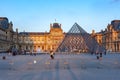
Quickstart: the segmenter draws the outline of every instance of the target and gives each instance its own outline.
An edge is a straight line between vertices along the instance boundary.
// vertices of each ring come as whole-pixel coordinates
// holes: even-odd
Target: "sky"
[[[111,23],[112,20],[120,20],[120,0],[0,0],[0,17],[6,17],[10,20],[8,21],[12,21],[14,26],[13,25],[14,31],[17,27],[19,31],[20,32],[24,31],[29,32],[45,32],[45,31],[49,32],[50,28],[50,23],[54,23],[57,22],[61,24],[62,24],[62,28],[64,32],[68,32],[69,30],[76,21],[84,30],[85,30],[89,33],[91,33],[93,29],[97,32],[101,31],[102,29],[104,30],[107,26],[107,25]]]

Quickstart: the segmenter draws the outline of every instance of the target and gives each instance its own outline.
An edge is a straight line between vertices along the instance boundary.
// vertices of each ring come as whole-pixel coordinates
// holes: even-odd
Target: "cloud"
[[[111,0],[114,2],[120,2],[120,0]]]
[[[115,4],[120,2],[120,0],[110,0],[110,4]]]

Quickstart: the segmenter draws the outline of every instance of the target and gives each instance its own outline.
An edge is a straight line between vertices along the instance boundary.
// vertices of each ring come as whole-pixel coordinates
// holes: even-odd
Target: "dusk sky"
[[[17,27],[19,30],[19,32],[26,30],[24,31],[28,32],[43,32],[47,31],[48,32],[50,28],[50,23],[54,23],[55,21],[62,24],[62,28],[64,32],[68,32],[68,31],[76,21],[83,29],[84,29],[88,32],[91,33],[92,29],[93,29],[98,32],[102,29],[104,30],[107,26],[112,20],[120,20],[120,0],[0,0],[0,17],[6,17],[10,20],[8,21],[12,21],[14,26],[14,31]]]

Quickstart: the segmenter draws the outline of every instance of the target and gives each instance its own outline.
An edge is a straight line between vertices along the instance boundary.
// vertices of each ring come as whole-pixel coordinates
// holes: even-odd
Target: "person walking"
[[[51,59],[54,59],[54,55],[53,51],[50,51],[50,55]]]

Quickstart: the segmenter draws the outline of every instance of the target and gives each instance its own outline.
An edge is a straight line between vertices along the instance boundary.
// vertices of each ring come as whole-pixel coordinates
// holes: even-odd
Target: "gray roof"
[[[3,29],[8,29],[9,25],[8,18],[4,17],[0,17],[0,27]]]
[[[60,25],[57,23],[53,23],[53,28],[60,28]]]
[[[113,20],[111,23],[111,24],[115,30],[120,30],[120,20]]]

